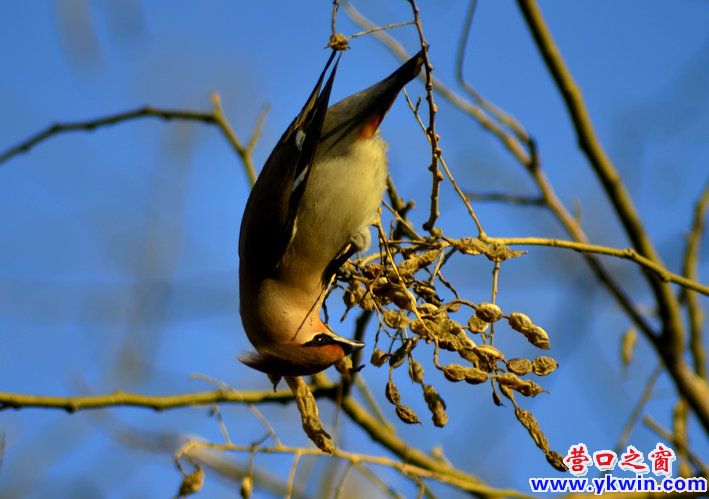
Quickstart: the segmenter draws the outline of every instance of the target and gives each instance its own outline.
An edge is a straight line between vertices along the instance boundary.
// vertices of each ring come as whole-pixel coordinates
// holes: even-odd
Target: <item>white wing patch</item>
[[[298,150],[302,152],[302,147],[304,143],[306,136],[305,132],[301,129],[300,128],[296,131],[295,138],[295,144]]]
[[[294,192],[298,187],[304,180],[309,168],[309,165],[306,165],[305,167],[295,180],[294,180],[291,192]]]

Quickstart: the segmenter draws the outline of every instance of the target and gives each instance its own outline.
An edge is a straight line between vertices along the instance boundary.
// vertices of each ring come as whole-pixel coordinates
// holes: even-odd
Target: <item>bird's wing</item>
[[[260,267],[250,269],[262,276],[269,274],[277,268],[297,228],[297,218],[298,208],[310,175],[312,165],[319,142],[339,59],[338,57],[324,86],[322,86],[326,74],[337,54],[333,51],[314,88],[301,111],[286,130],[268,158],[250,195],[241,224],[239,250],[242,263]]]

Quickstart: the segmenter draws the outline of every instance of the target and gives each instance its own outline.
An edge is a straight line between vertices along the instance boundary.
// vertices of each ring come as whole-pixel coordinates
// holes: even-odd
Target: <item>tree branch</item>
[[[252,153],[261,132],[268,107],[264,108],[258,118],[252,135],[246,145],[243,144],[230,125],[222,109],[219,94],[215,93],[212,95],[213,111],[211,112],[167,109],[145,106],[132,110],[113,114],[93,119],[70,122],[56,123],[32,135],[18,144],[0,153],[0,165],[21,154],[28,152],[37,145],[55,136],[76,131],[90,131],[132,120],[148,118],[156,118],[169,121],[174,120],[199,122],[217,126],[236,152],[242,162],[251,185],[255,182],[256,174],[252,158]]]
[[[604,189],[631,242],[639,254],[660,265],[661,260],[650,240],[638,215],[632,200],[615,168],[605,152],[597,137],[580,91],[564,62],[538,7],[534,0],[518,0],[518,4],[537,45],[570,113],[580,146]],[[704,427],[705,431],[709,432],[709,388],[704,380],[690,370],[683,358],[684,347],[683,328],[678,302],[671,289],[656,273],[644,268],[644,273],[655,297],[662,324],[662,334],[653,340],[654,347],[663,360],[676,385],[679,393],[685,397]]]
[[[0,410],[33,408],[62,409],[71,413],[84,410],[103,409],[113,407],[131,407],[151,409],[158,411],[197,406],[206,406],[222,403],[238,403],[247,404],[270,403],[290,403],[294,398],[290,392],[217,390],[209,392],[197,392],[174,395],[147,395],[118,391],[108,394],[70,397],[32,395],[4,392],[0,392]],[[320,386],[314,389],[314,396],[325,396],[334,390],[334,386]]]
[[[507,238],[488,237],[480,238],[486,242],[495,242],[512,246],[542,246],[564,248],[586,253],[591,253],[612,256],[633,261],[643,268],[652,271],[664,282],[673,282],[686,288],[709,296],[709,286],[694,281],[678,274],[672,273],[660,264],[643,256],[632,248],[625,248],[621,249],[579,242],[556,239],[530,237],[522,238]]]

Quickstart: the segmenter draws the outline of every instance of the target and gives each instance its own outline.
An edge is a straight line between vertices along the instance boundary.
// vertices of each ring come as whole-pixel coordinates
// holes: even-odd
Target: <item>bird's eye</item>
[[[330,336],[324,333],[320,333],[313,337],[310,341],[305,344],[308,346],[323,346],[331,343],[332,341]]]

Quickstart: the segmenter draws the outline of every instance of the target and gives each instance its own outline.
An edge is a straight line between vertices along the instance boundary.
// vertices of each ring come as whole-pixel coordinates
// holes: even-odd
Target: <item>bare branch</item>
[[[518,4],[540,51],[569,111],[580,145],[613,206],[631,242],[640,255],[662,266],[662,262],[653,245],[638,215],[632,200],[614,166],[606,154],[596,135],[580,91],[566,66],[537,5],[533,0],[518,0]],[[684,360],[684,330],[680,314],[679,304],[670,287],[656,273],[644,267],[644,274],[654,294],[662,324],[662,334],[652,342],[655,348],[662,358],[680,393],[685,397],[706,431],[709,431],[709,388],[705,380],[693,373]]]
[[[685,251],[683,265],[683,275],[692,280],[697,280],[698,276],[699,250],[701,241],[705,228],[705,218],[709,203],[709,181],[695,205],[692,223]],[[689,319],[690,338],[689,347],[693,360],[695,372],[706,381],[707,377],[706,367],[707,358],[703,340],[703,322],[704,316],[701,304],[694,293],[686,292],[685,297]]]
[[[655,273],[663,282],[673,282],[687,288],[709,296],[709,286],[701,284],[669,271],[661,265],[643,256],[632,248],[626,248],[620,249],[597,245],[564,240],[532,237],[522,238],[501,238],[487,237],[482,239],[487,242],[496,242],[512,246],[543,246],[564,248],[587,253],[602,254],[630,260],[636,263],[645,269]]]

